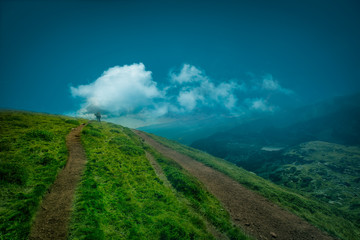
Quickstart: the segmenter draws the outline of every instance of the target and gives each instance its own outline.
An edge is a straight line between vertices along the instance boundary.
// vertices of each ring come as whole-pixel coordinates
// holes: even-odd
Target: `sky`
[[[360,89],[360,2],[345,0],[333,1],[267,1],[263,0],[241,1],[176,1],[156,1],[66,0],[62,1],[0,0],[0,108],[13,109],[93,117],[94,112],[99,111],[107,118],[133,127],[204,115],[215,114],[230,117],[240,117],[253,112],[273,112],[292,106],[311,103],[336,96],[357,93]]]

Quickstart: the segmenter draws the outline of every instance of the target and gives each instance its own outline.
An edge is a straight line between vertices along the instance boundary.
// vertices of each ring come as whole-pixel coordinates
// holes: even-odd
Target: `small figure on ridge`
[[[98,113],[95,113],[96,118],[98,122],[101,122],[101,116],[100,112],[96,112]]]

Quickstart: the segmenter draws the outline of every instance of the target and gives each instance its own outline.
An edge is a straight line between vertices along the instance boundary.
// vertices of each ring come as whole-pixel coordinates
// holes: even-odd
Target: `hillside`
[[[96,239],[107,239],[111,238],[130,239],[212,239],[214,235],[220,234],[233,239],[244,239],[248,238],[231,224],[228,213],[223,211],[220,202],[207,192],[198,181],[189,175],[171,160],[163,157],[154,150],[144,145],[142,141],[129,129],[117,125],[105,123],[90,123],[83,132],[83,143],[87,154],[88,162],[84,177],[78,192],[71,226],[70,239],[81,239],[86,235]],[[148,153],[162,160],[158,162],[172,185],[167,187],[157,174],[147,158]]]
[[[66,164],[68,151],[67,151],[65,139],[70,130],[84,121],[61,116],[22,112],[2,111],[0,114],[0,221],[0,239],[25,239],[29,233],[32,221],[35,214],[44,195],[53,183],[58,173]]]
[[[82,131],[81,139],[87,159],[84,173],[77,188],[67,235],[63,239],[252,239],[243,232],[251,233],[253,220],[249,219],[250,224],[234,225],[234,221],[242,221],[234,219],[234,213],[224,206],[224,199],[216,197],[210,189],[190,170],[183,167],[171,157],[165,155],[146,143],[128,128],[109,123],[89,122]],[[60,116],[30,113],[5,111],[0,113],[1,127],[0,198],[0,239],[27,239],[38,209],[43,207],[42,200],[66,163],[67,152],[65,139],[71,129],[87,121]],[[354,239],[360,236],[358,226],[344,217],[342,209],[334,208],[333,204],[320,202],[308,196],[303,196],[286,188],[278,186],[223,160],[183,145],[152,135],[150,136],[157,141],[196,161],[224,174],[243,186],[258,193],[281,207],[290,211],[332,235],[344,239]],[[259,225],[266,233],[281,239],[284,233],[273,233],[264,226]],[[262,215],[258,210],[259,206],[254,205],[253,212]],[[288,221],[291,226],[299,221]]]
[[[351,216],[352,221],[360,225],[360,200],[359,196],[360,188],[360,148],[353,146],[352,147],[326,142],[315,141],[313,142],[307,142],[287,149],[281,152],[282,156],[278,158],[278,161],[265,163],[256,171],[260,176],[270,179],[275,183],[305,192],[316,198],[334,205],[348,213],[349,217]]]
[[[86,168],[76,193],[69,228],[68,238],[64,235],[64,239],[184,239],[250,239],[246,235],[232,225],[228,212],[224,211],[220,202],[204,189],[203,185],[171,160],[163,157],[154,150],[143,144],[136,135],[126,128],[113,124],[92,122],[85,127],[81,137],[87,158]],[[0,199],[0,239],[27,239],[30,229],[43,198],[47,193],[59,173],[65,165],[67,158],[65,139],[70,130],[84,121],[66,117],[32,113],[4,111],[0,113],[1,126]],[[167,177],[159,176],[147,158],[145,150],[158,159]],[[168,180],[170,184],[163,183]]]
[[[294,239],[310,239],[327,240],[334,239],[329,236],[297,216],[280,208],[276,205],[270,202],[265,198],[254,192],[248,189],[238,182],[234,181],[231,177],[226,175],[215,169],[196,160],[188,155],[183,154],[160,143],[148,135],[137,130],[136,133],[150,145],[166,156],[174,160],[190,173],[202,182],[210,192],[220,200],[229,212],[232,219],[235,224],[242,228],[257,239],[270,239],[275,238],[283,240]]]
[[[203,152],[167,139],[153,135],[150,136],[170,148],[171,148],[211,167],[225,174],[241,184],[265,197],[271,201],[303,218],[322,229],[341,239],[356,239],[360,238],[360,229],[358,221],[358,214],[353,210],[358,209],[358,200],[357,191],[351,196],[356,196],[351,200],[355,200],[350,211],[340,207],[332,202],[324,202],[305,193],[283,186],[277,185],[258,176],[252,172],[247,171],[242,168],[222,159],[217,158]],[[357,190],[356,186],[354,189]]]
[[[360,184],[359,180],[360,164],[360,117],[359,94],[340,98],[302,109],[297,113],[274,116],[272,118],[260,119],[240,125],[228,131],[219,132],[207,138],[193,142],[192,146],[229,161],[268,180],[307,195],[322,202],[329,203],[336,208],[341,209],[345,218],[351,221],[359,227],[360,223],[359,217],[360,213],[359,196]]]

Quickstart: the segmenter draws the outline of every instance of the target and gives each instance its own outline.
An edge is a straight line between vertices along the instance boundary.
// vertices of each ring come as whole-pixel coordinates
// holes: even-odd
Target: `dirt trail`
[[[69,157],[66,166],[58,175],[48,194],[45,197],[38,212],[30,233],[29,239],[33,240],[38,239],[67,239],[68,225],[70,218],[71,210],[74,194],[84,168],[86,161],[85,152],[81,144],[80,135],[82,129],[85,125],[81,125],[70,132],[66,139],[66,142],[69,153]]]
[[[168,180],[163,170],[159,164],[149,152],[145,152],[147,158],[154,169],[155,172],[158,177],[162,180],[164,185],[168,187],[169,187],[175,194],[176,190],[172,188],[171,184]],[[215,226],[213,226],[210,222],[206,222],[206,227],[215,238],[221,240],[228,240],[228,237],[218,231]],[[184,199],[182,200],[188,203],[186,204],[191,204]],[[193,214],[199,214],[197,213],[193,212],[195,213]]]
[[[135,133],[145,140],[148,144],[152,146],[165,156],[174,160],[204,184],[210,192],[220,200],[230,213],[232,220],[249,234],[259,239],[302,240],[314,239],[315,240],[329,240],[333,238],[308,223],[304,220],[289,212],[282,209],[258,194],[244,187],[227,176],[203,164],[173,150],[157,142],[143,133],[135,130]]]

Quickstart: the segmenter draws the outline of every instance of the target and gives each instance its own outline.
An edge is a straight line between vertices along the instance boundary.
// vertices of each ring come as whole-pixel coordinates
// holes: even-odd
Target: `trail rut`
[[[48,194],[44,198],[31,229],[29,237],[30,240],[61,239],[67,239],[68,225],[70,219],[71,209],[76,187],[81,177],[86,161],[86,156],[80,140],[80,136],[82,129],[85,125],[80,125],[80,126],[72,130],[68,135],[66,139],[66,143],[69,153],[68,160],[65,167],[58,175]]]
[[[173,150],[157,142],[142,132],[135,130],[134,132],[142,138],[151,146],[164,155],[176,161],[191,174],[200,180],[207,188],[211,193],[219,199],[229,212],[233,222],[243,229],[249,234],[259,239],[299,240],[329,240],[333,238],[328,235],[297,216],[289,212],[282,209],[269,201],[260,195],[244,187],[240,184],[229,177],[203,164]]]

